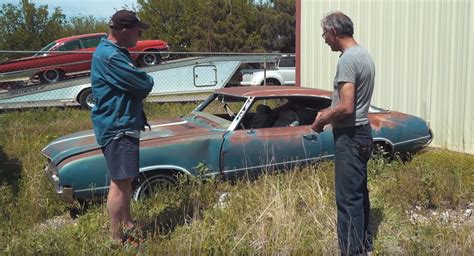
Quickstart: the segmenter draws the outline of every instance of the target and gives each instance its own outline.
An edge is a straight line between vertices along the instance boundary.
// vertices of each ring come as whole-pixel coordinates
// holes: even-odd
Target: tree
[[[262,24],[260,31],[263,41],[263,47],[269,51],[275,51],[287,53],[294,53],[296,44],[295,27],[296,24],[295,19],[295,0],[274,0],[265,5],[261,6],[261,18],[258,23]]]
[[[209,0],[203,14],[200,24],[201,29],[194,29],[195,37],[200,39],[193,44],[194,48],[212,52],[241,52],[264,51],[261,47],[261,38],[256,27],[257,19],[257,10],[251,1],[235,0]]]
[[[65,26],[66,32],[64,36],[68,36],[84,34],[104,32],[108,32],[108,22],[103,19],[97,19],[93,16],[89,15],[90,16],[77,16],[70,18]]]
[[[36,8],[34,4],[27,0],[22,0],[18,6],[10,4],[3,4],[0,13],[0,26],[2,29],[0,32],[0,49],[9,50],[38,50],[50,42],[52,38],[57,38],[64,34],[64,26],[66,22],[65,16],[62,12],[61,8],[56,7],[53,12],[49,14],[47,5],[42,5]]]
[[[169,43],[172,51],[241,52],[269,52],[273,51],[288,52],[294,52],[295,46],[295,0],[137,0],[138,4],[137,11],[141,18],[150,23],[152,28],[144,33],[144,39],[163,39]],[[17,6],[10,4],[3,4],[0,13],[0,49],[7,50],[39,50],[48,43],[59,38],[73,35],[97,32],[104,32],[108,30],[107,21],[103,20],[98,20],[92,16],[76,16],[67,20],[61,9],[57,6],[50,15],[47,4],[37,7],[28,0],[21,0]]]
[[[140,18],[146,21],[151,25],[151,29],[144,33],[144,38],[155,39],[163,39],[169,43],[173,51],[189,51],[193,40],[191,30],[196,28],[194,27],[195,22],[194,17],[200,16],[199,15],[201,8],[199,1],[189,0],[183,0],[179,1],[171,0],[152,0],[146,1],[142,0],[138,0],[138,4],[140,5],[139,14]]]
[[[295,40],[294,0],[257,1],[253,0],[178,0],[138,0],[138,12],[141,18],[149,22],[152,28],[143,35],[148,38],[158,38],[163,39],[169,43],[172,51],[240,52],[251,52],[280,51],[293,52]]]

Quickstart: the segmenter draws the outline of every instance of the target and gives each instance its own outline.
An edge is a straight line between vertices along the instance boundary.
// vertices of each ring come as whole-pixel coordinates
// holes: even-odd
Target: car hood
[[[49,158],[56,165],[68,158],[77,155],[93,151],[100,149],[100,146],[96,143],[96,139],[93,130],[88,130],[79,132],[60,137],[50,143],[42,150],[42,154]],[[141,136],[140,141],[154,140],[162,138],[175,139],[177,140],[182,137],[197,134],[201,135],[212,132],[212,128],[190,122],[180,118],[179,118],[157,122],[151,124],[151,131],[148,130],[141,132]]]

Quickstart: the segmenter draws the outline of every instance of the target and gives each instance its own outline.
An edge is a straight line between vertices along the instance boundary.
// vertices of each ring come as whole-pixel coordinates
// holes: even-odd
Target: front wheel
[[[161,61],[160,55],[154,53],[148,52],[141,55],[138,60],[138,64],[142,67],[153,66],[159,64]]]
[[[145,199],[153,196],[159,193],[159,191],[168,190],[172,188],[177,186],[178,183],[175,175],[170,174],[166,173],[167,174],[156,173],[148,174],[142,173],[138,179],[135,182],[134,190],[132,195],[132,199],[136,201]]]
[[[95,100],[93,96],[91,88],[87,88],[82,92],[78,98],[79,103],[83,109],[88,109],[88,110],[92,109],[95,105]]]

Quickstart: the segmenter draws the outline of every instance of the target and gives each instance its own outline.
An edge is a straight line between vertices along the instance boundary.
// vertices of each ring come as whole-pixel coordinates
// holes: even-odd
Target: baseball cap
[[[150,28],[150,26],[146,23],[142,22],[136,14],[135,12],[126,10],[120,10],[115,13],[111,18],[110,22],[109,23],[109,27],[116,29],[126,29],[130,28],[139,27],[145,30]]]

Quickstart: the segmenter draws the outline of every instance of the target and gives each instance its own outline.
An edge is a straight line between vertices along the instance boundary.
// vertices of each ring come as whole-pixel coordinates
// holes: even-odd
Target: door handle
[[[304,137],[302,138],[308,139],[306,140],[316,141],[318,139],[318,135],[316,134],[306,134],[302,136]]]

